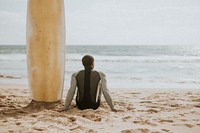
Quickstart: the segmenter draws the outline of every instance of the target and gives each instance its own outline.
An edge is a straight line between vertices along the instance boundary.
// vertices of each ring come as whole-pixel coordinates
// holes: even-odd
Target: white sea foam
[[[0,54],[0,61],[26,61],[26,55],[22,53],[23,54]]]

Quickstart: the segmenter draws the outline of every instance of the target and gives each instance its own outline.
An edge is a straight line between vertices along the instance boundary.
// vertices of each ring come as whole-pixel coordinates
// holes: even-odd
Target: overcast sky
[[[65,0],[65,9],[67,33],[67,44],[72,45],[136,45],[140,44],[147,45],[152,45],[156,44],[165,45],[180,45],[184,44],[189,45],[200,45],[200,0]],[[25,44],[26,42],[25,35],[26,37],[26,14],[27,0],[0,0],[0,44]]]

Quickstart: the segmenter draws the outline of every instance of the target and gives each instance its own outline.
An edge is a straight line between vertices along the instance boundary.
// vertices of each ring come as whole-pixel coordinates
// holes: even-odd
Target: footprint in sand
[[[179,107],[179,105],[177,104],[169,104],[170,107]]]
[[[181,116],[186,116],[183,114],[178,114]]]
[[[127,110],[132,111],[135,109],[135,108],[130,105],[127,107],[126,108]]]
[[[127,116],[123,118],[124,120],[132,118],[132,116]]]
[[[186,126],[190,128],[191,128],[195,125],[189,124],[183,124]]]
[[[146,106],[146,108],[159,108],[161,107],[153,106]]]
[[[169,132],[171,130],[165,129],[160,129],[165,132]]]
[[[180,121],[184,122],[188,121],[185,119],[180,119]]]
[[[9,122],[6,120],[1,121],[4,123]]]
[[[147,112],[152,114],[153,113],[158,113],[160,111],[153,109],[148,109]]]
[[[81,126],[74,126],[73,128],[69,129],[69,130],[73,132],[78,132],[76,131],[80,132],[80,130],[84,130],[84,132],[89,133],[96,133],[98,132],[92,129],[87,129]]]
[[[199,122],[200,120],[200,119],[191,119],[194,121]]]
[[[74,131],[78,129],[83,129],[83,127],[81,126],[74,126],[76,127],[72,127],[72,128],[68,130],[73,131]]]
[[[90,120],[97,122],[100,122],[101,121],[101,117],[99,116],[95,116],[94,114],[88,115],[89,114],[85,114],[81,116],[83,117]]]
[[[196,125],[200,127],[200,124],[196,124]]]
[[[0,99],[3,99],[7,97],[3,95],[0,95]]]
[[[121,133],[139,133],[137,132],[142,133],[147,133],[151,130],[144,128],[141,128],[137,129],[132,129],[122,130]]]
[[[85,132],[87,133],[97,133],[97,131],[92,130],[94,129],[90,129]]]
[[[31,117],[35,117],[33,118],[37,117],[37,114],[31,114]]]
[[[76,121],[76,118],[74,117],[69,117],[69,121],[72,122]]]
[[[139,103],[152,103],[152,101],[142,101]]]
[[[191,100],[193,101],[191,102],[200,102],[200,98],[195,98]]]
[[[70,124],[74,124],[70,122],[70,123],[67,121],[63,121],[60,123],[64,126],[69,126]]]
[[[173,124],[173,126],[185,126],[189,128],[191,128],[195,126],[196,125],[188,124]]]
[[[123,121],[128,121],[126,120],[133,118],[131,116],[127,116],[123,118],[122,117]]]
[[[128,93],[134,96],[141,94],[140,92],[134,92],[136,93],[132,92],[134,93]]]
[[[195,106],[193,107],[200,108],[200,104],[195,104],[197,105],[193,105]]]
[[[173,123],[175,121],[171,120],[161,120],[158,122],[163,123],[167,123],[165,122],[169,123]]]
[[[147,125],[154,126],[154,127],[158,125],[150,122],[148,121],[150,120],[139,120],[137,121],[133,121],[134,124]]]
[[[44,129],[43,128],[39,128],[35,127],[32,129],[39,131],[44,131]]]
[[[18,122],[14,124],[18,125],[22,125],[21,124],[20,122]]]
[[[6,107],[8,106],[4,104],[0,104],[0,107]]]

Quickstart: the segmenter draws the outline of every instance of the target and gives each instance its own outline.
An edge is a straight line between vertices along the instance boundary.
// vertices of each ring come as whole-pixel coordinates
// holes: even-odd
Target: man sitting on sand
[[[64,108],[63,110],[67,110],[68,109],[70,105],[76,90],[76,86],[78,88],[77,93],[76,100],[76,104],[78,108],[82,110],[87,109],[97,109],[100,105],[101,100],[101,96],[102,92],[106,100],[112,111],[116,112],[117,111],[114,107],[111,97],[107,88],[106,77],[104,73],[93,70],[94,66],[94,59],[93,57],[89,55],[85,55],[82,59],[82,63],[84,67],[84,70],[82,70],[73,74],[72,73],[71,82],[70,88],[67,95]]]

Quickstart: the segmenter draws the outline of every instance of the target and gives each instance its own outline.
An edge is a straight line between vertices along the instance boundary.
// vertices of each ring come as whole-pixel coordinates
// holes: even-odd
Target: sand
[[[27,86],[15,85],[16,86],[6,85],[0,85],[0,133],[9,132],[60,132],[70,132],[74,133],[84,132],[91,133],[96,132],[101,133],[105,132],[116,133],[178,133],[200,133],[200,90],[196,90],[166,89],[162,90],[156,89],[111,89],[110,91],[115,105],[119,112],[111,112],[103,97],[101,105],[99,109],[95,110],[90,109],[82,111],[76,108],[74,99],[70,110],[63,112],[58,112],[64,106],[64,102],[67,90],[64,91],[63,101],[43,106],[38,106],[31,103],[31,99],[29,96],[29,91]]]

